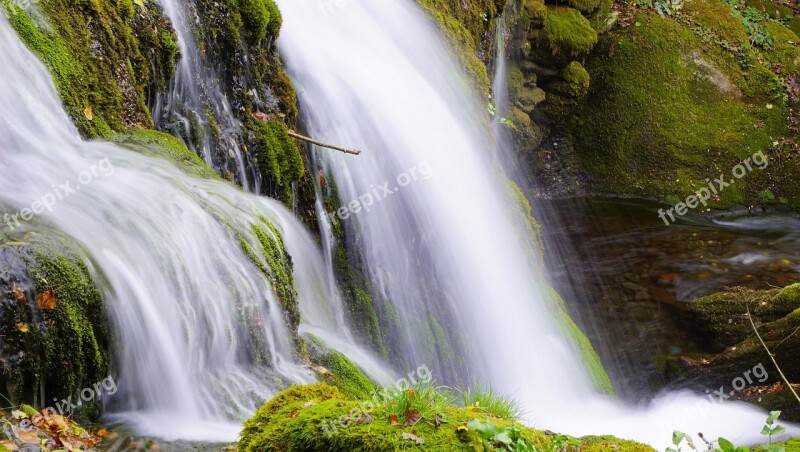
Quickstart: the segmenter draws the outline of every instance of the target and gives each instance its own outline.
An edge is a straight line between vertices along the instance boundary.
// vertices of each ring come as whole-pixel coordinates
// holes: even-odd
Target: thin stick
[[[750,302],[748,301],[746,305],[748,318],[755,333],[762,346],[764,347],[783,380],[786,384],[788,388],[800,403],[800,397],[795,391],[792,385],[788,380],[782,371],[777,362],[773,354],[769,349],[762,338],[758,331],[754,322],[751,315],[749,306]]]
[[[358,155],[362,152],[360,150],[348,149],[334,145],[326,144],[308,137],[302,135],[292,130],[288,130],[287,133],[290,136],[303,141],[322,147],[327,148],[338,151],[348,154]]]

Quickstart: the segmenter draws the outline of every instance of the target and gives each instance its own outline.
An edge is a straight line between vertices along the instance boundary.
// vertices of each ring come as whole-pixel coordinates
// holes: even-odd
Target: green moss
[[[565,55],[573,58],[582,56],[590,51],[598,41],[597,33],[592,27],[589,21],[575,9],[566,7],[552,7],[548,7],[548,13],[544,23],[543,35],[544,41],[554,55]]]
[[[236,449],[243,452],[292,450],[297,451],[380,451],[413,449],[431,451],[481,451],[486,450],[477,432],[456,428],[474,419],[492,420],[500,429],[513,424],[509,421],[453,406],[445,407],[441,415],[448,421],[436,427],[432,419],[424,419],[412,427],[390,424],[388,417],[380,416],[371,401],[359,401],[347,400],[336,388],[322,384],[289,388],[263,406],[246,424]],[[544,432],[521,427],[521,435],[539,450],[547,450],[547,446],[552,444],[552,435]],[[644,452],[653,450],[639,444],[607,437],[604,440],[612,450]],[[402,434],[411,432],[424,440],[424,445],[418,446],[412,441],[403,439]],[[596,438],[590,438],[589,444],[600,444]],[[598,446],[595,450],[606,450]]]
[[[238,0],[239,10],[244,28],[244,36],[251,45],[256,45],[263,41],[266,37],[276,38],[281,26],[282,19],[277,7],[272,0]]]
[[[749,43],[750,39],[741,21],[737,18],[733,16],[731,8],[725,5],[719,0],[686,0],[682,11],[704,29],[712,32],[717,36],[737,45],[744,45]]]
[[[158,36],[173,32],[156,8],[146,10],[141,14],[134,14],[127,3],[110,0],[81,1],[76,5],[72,0],[51,0],[39,3],[51,26],[41,28],[20,8],[9,0],[0,0],[8,11],[12,25],[25,43],[45,63],[52,75],[67,112],[85,137],[104,137],[128,127],[137,125],[151,127],[152,123],[145,101],[145,90],[149,87],[164,89],[174,67],[177,49],[164,47]],[[148,40],[148,34],[154,34],[157,38]],[[134,30],[147,33],[137,35]]]
[[[525,0],[522,10],[522,20],[527,21],[534,21],[532,20],[544,21],[547,15],[548,11],[547,6],[545,5],[543,0]]]
[[[0,259],[12,258],[6,268],[12,272],[12,278],[0,280],[0,328],[2,332],[0,343],[0,358],[4,364],[0,373],[3,391],[13,401],[48,407],[54,397],[60,399],[75,396],[76,392],[103,380],[108,375],[110,335],[102,297],[88,265],[85,252],[71,241],[54,231],[47,231],[47,235],[33,235],[28,243],[0,249]],[[26,292],[27,303],[18,303],[11,293],[12,283]],[[55,301],[55,309],[42,309],[37,298],[52,295]],[[27,332],[20,329],[17,325],[27,325]],[[14,263],[19,259],[23,266]]]
[[[769,34],[773,37],[774,41],[773,48],[768,52],[763,53],[769,63],[778,64],[782,66],[782,73],[787,75],[797,73],[800,69],[800,37],[794,32],[788,28],[774,21],[764,21],[763,25]]]
[[[550,286],[545,281],[541,284],[548,300],[553,306],[560,321],[562,329],[571,341],[572,345],[579,354],[593,382],[598,390],[608,395],[615,396],[615,392],[610,379],[606,371],[598,354],[589,340],[572,319],[567,311],[565,303],[561,296]]]
[[[584,13],[591,13],[597,10],[600,6],[600,0],[568,0],[567,3],[572,7]]]
[[[699,298],[687,306],[688,310],[695,316],[695,320],[702,331],[711,335],[717,340],[726,345],[732,345],[746,339],[752,332],[752,327],[746,315],[749,301],[751,314],[758,323],[767,323],[775,321],[788,315],[800,307],[800,283],[783,288],[764,291],[749,290],[745,292],[745,296],[737,292],[720,292]]]
[[[478,53],[484,33],[490,26],[493,19],[499,16],[505,1],[499,0],[416,0],[436,21],[451,47],[452,52],[458,58],[466,72],[473,89],[482,95],[488,99],[491,85],[485,64],[478,57]]]
[[[371,398],[377,389],[375,385],[355,364],[342,354],[336,351],[329,351],[320,355],[313,361],[324,367],[331,374],[325,375],[318,375],[320,378],[339,389],[345,395],[355,400]]]
[[[192,152],[178,139],[171,135],[153,130],[146,130],[132,129],[124,133],[114,135],[110,140],[129,149],[142,153],[162,157],[174,163],[186,173],[198,177],[213,179],[220,179],[212,169],[197,155]]]
[[[530,255],[538,259],[542,259],[544,255],[544,246],[541,226],[533,215],[533,210],[527,198],[520,187],[514,181],[508,180],[508,188],[509,192],[516,204],[516,211],[521,219],[523,219],[528,231],[528,235],[532,240],[534,247],[529,250]]]
[[[779,82],[766,66],[753,59],[754,65],[744,72],[735,55],[701,38],[692,30],[671,19],[640,15],[636,19],[642,26],[628,28],[605,35],[602,43],[585,64],[593,82],[588,95],[580,104],[570,122],[576,141],[576,149],[584,166],[602,185],[601,190],[609,192],[683,199],[723,172],[730,181],[733,167],[759,151],[768,154],[774,138],[788,134],[786,124],[787,110],[782,101]],[[786,197],[795,209],[800,208],[800,187],[790,181],[800,177],[800,165],[795,161],[770,161],[766,170],[755,169],[735,184],[724,189],[708,206],[722,208],[754,202],[758,191],[770,188],[777,197]]]
[[[359,329],[367,338],[371,344],[382,344],[382,338],[377,314],[374,307],[372,298],[369,292],[359,287],[355,289],[354,303],[350,305],[351,315],[356,318]]]
[[[583,98],[588,92],[590,85],[590,75],[582,65],[578,61],[573,61],[562,70],[560,74],[560,79],[548,86],[559,93],[577,99]]]
[[[296,334],[300,321],[299,303],[297,299],[298,295],[294,285],[293,266],[291,258],[286,250],[280,233],[271,222],[264,217],[260,217],[261,225],[253,224],[253,230],[259,242],[263,256],[267,265],[267,270],[266,274],[279,303],[283,308],[289,329]]]
[[[247,126],[249,148],[253,151],[257,161],[257,166],[262,175],[274,189],[273,194],[285,202],[289,202],[291,198],[291,182],[299,180],[302,176],[304,171],[304,164],[300,150],[293,140],[287,133],[287,125],[275,119],[266,122],[250,119]]]
[[[764,12],[774,19],[783,19],[794,15],[793,11],[787,6],[768,0],[747,0],[746,5],[752,7]]]

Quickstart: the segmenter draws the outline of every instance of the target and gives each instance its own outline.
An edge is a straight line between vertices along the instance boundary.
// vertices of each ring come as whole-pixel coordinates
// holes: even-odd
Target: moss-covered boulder
[[[731,181],[735,166],[761,151],[769,161],[765,169],[751,167],[736,183],[717,191],[703,208],[726,208],[736,205],[752,205],[758,202],[784,204],[795,210],[800,208],[800,188],[793,181],[800,177],[800,165],[795,152],[784,146],[785,139],[797,136],[790,128],[794,116],[791,97],[785,94],[783,79],[795,71],[797,41],[786,27],[768,18],[752,19],[753,12],[720,0],[687,0],[684,9],[674,16],[664,17],[652,13],[635,15],[632,25],[604,35],[585,64],[592,81],[588,94],[572,114],[570,126],[582,164],[599,184],[600,191],[672,199],[684,199],[723,175]],[[764,31],[774,43],[760,48],[754,30]],[[773,197],[759,197],[766,189]]]
[[[38,406],[50,406],[54,398],[60,400],[75,396],[81,389],[92,386],[108,376],[111,335],[100,289],[96,281],[102,278],[92,264],[85,251],[69,239],[49,228],[29,226],[23,236],[0,236],[0,342],[0,394],[15,403],[26,403]],[[90,417],[99,416],[99,407],[93,403],[83,409],[80,414]]]
[[[733,292],[721,292],[700,298],[688,305],[688,311],[694,314],[694,318],[703,332],[711,335],[713,339],[724,345],[729,346],[742,341],[753,333],[752,327],[747,313],[748,309],[754,321],[758,324],[770,323],[786,316],[800,308],[800,284],[795,284],[782,289],[776,289],[763,291],[751,290],[745,290]]]
[[[258,410],[245,424],[237,450],[244,452],[265,451],[380,451],[393,450],[460,451],[491,450],[492,446],[482,438],[480,430],[486,426],[495,431],[502,430],[515,438],[544,451],[555,442],[552,432],[539,431],[516,425],[510,420],[492,417],[479,410],[441,404],[424,408],[434,408],[426,415],[392,416],[381,402],[350,399],[335,388],[324,384],[306,386],[294,386],[281,393]],[[582,450],[616,450],[630,452],[649,452],[654,450],[644,445],[611,437],[587,437]]]
[[[328,348],[320,338],[309,334],[308,348],[310,361],[315,364],[314,370],[320,380],[335,387],[350,399],[369,399],[377,389],[375,383],[360,370],[351,360],[341,353]]]
[[[800,328],[800,285],[796,284],[780,290],[757,291],[742,288],[701,298],[689,310],[695,314],[699,327],[699,334],[710,334],[712,338],[729,346],[717,355],[672,357],[667,360],[667,378],[715,388],[723,387],[730,396],[755,403],[769,410],[781,410],[786,412],[786,420],[800,421],[800,405],[784,384],[781,376],[773,363],[773,357],[790,383],[800,381],[800,338],[797,333]],[[756,335],[747,312],[747,306],[764,345]]]
[[[551,6],[545,19],[542,36],[544,42],[555,56],[561,57],[576,58],[583,56],[591,50],[597,42],[598,38],[597,33],[592,27],[589,21],[577,9],[566,7],[557,7]]]
[[[174,32],[154,1],[139,2],[108,0],[79,1],[67,0],[45,0],[32,5],[28,8],[41,8],[47,23],[38,23],[17,1],[2,0],[0,4],[7,10],[11,23],[22,39],[49,68],[68,114],[85,137],[106,137],[127,127],[139,126],[153,127],[147,104],[147,94],[166,90],[179,55]]]

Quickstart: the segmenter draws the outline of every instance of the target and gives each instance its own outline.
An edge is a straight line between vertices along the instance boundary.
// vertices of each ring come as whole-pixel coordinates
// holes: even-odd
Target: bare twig
[[[324,143],[306,136],[300,134],[292,130],[288,130],[287,133],[290,136],[295,138],[318,146],[335,150],[348,154],[358,155],[362,152],[360,150],[350,149]]]
[[[750,301],[748,300],[746,304],[748,318],[754,331],[756,336],[763,347],[767,352],[769,356],[787,387],[792,393],[796,399],[800,402],[800,397],[794,389],[792,385],[784,374],[777,362],[773,354],[768,347],[761,336],[752,318],[750,311]]]

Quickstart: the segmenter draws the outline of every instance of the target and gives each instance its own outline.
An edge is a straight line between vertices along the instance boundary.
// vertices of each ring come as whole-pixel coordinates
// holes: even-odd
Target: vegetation
[[[385,399],[370,410],[366,401],[349,399],[334,387],[324,384],[294,386],[284,391],[260,408],[246,423],[236,450],[243,451],[272,451],[283,450],[306,451],[324,450],[333,451],[372,451],[413,449],[430,451],[485,450],[556,451],[567,445],[581,444],[582,450],[596,451],[613,449],[625,452],[645,452],[654,450],[647,446],[610,437],[577,439],[526,428],[508,419],[504,419],[447,404],[447,396],[434,396],[428,386],[422,398],[418,387],[409,388],[402,394]],[[409,410],[394,409],[403,405]],[[388,408],[384,403],[396,403]]]
[[[564,55],[574,58],[580,57],[590,51],[597,42],[598,38],[596,31],[592,27],[589,21],[575,9],[566,7],[548,7],[548,13],[544,21],[543,39],[554,55]]]
[[[499,418],[507,419],[513,421],[518,421],[522,418],[523,412],[518,402],[512,398],[508,396],[497,394],[489,387],[477,386],[473,388],[457,388],[457,392],[460,394],[464,407],[474,411],[484,413]]]

